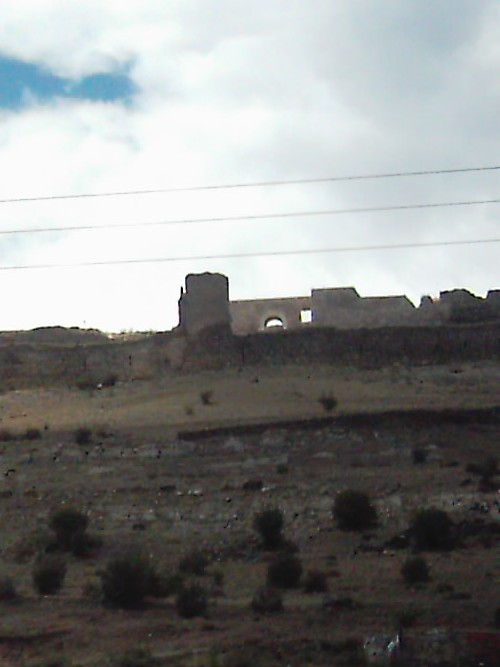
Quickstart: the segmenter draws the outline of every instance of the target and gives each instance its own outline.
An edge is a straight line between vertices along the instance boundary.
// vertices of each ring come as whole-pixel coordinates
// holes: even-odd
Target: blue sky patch
[[[14,109],[28,105],[34,99],[41,101],[49,100],[54,97],[60,97],[101,101],[128,101],[135,91],[134,85],[129,77],[122,71],[111,74],[98,74],[86,77],[77,81],[56,76],[40,67],[14,59],[0,56],[0,107]]]

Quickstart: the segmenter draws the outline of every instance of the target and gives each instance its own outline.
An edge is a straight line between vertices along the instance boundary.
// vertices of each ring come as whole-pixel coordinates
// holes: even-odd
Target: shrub
[[[396,617],[396,623],[399,628],[409,628],[413,627],[416,623],[422,612],[417,609],[412,608],[408,608],[401,611]]]
[[[101,574],[103,601],[113,606],[124,608],[140,608],[144,602],[144,598],[151,592],[155,578],[154,570],[148,561],[138,554],[126,554],[110,561]]]
[[[262,587],[257,590],[252,599],[251,604],[252,610],[257,613],[277,613],[283,611],[283,599],[281,594],[278,590],[268,587]]]
[[[6,442],[15,440],[15,435],[8,429],[0,429],[0,442]]]
[[[178,572],[171,574],[163,573],[159,574],[153,571],[150,581],[150,589],[149,594],[155,598],[165,598],[173,595],[177,595],[182,589],[184,585],[184,578],[183,574]]]
[[[38,593],[42,595],[52,595],[57,593],[62,587],[66,573],[66,565],[65,560],[58,555],[54,554],[48,554],[39,558],[35,563],[33,570],[33,583]]]
[[[431,508],[418,511],[410,525],[410,533],[414,541],[416,548],[422,550],[446,550],[454,547],[453,527],[453,523],[445,511],[434,508]]]
[[[338,403],[337,399],[331,394],[323,394],[318,400],[321,405],[326,412],[330,412],[334,410]]]
[[[2,576],[0,579],[0,602],[10,602],[16,600],[18,596],[15,585],[13,581],[10,577]]]
[[[376,524],[377,520],[376,510],[370,501],[366,493],[354,490],[346,490],[338,494],[335,500],[333,511],[334,517],[339,527],[343,530],[363,530],[371,528]]]
[[[88,523],[88,517],[81,512],[72,508],[64,508],[53,513],[49,518],[49,524],[52,530],[55,532],[58,544],[63,550],[71,550],[73,541],[76,535],[85,533]]]
[[[74,433],[75,441],[78,445],[86,445],[90,443],[91,439],[92,433],[91,429],[84,427],[78,427]]]
[[[200,393],[200,399],[202,404],[207,406],[213,404],[212,397],[213,399],[213,392],[212,390],[208,390]]]
[[[25,439],[29,440],[33,440],[40,439],[41,437],[41,433],[40,429],[36,428],[27,428],[24,435]]]
[[[279,547],[283,541],[282,530],[284,522],[283,513],[279,508],[269,508],[258,513],[254,519],[254,527],[260,535],[262,539],[264,548],[272,550]]]
[[[430,578],[429,573],[429,567],[425,559],[418,556],[407,558],[400,570],[404,580],[407,584],[414,584],[427,582]]]
[[[422,464],[426,462],[427,460],[428,455],[428,451],[426,449],[422,448],[415,447],[412,451],[412,455],[413,463],[416,464]]]
[[[77,531],[72,536],[70,545],[71,553],[77,558],[86,558],[95,554],[102,545],[102,538],[91,535],[83,531]]]
[[[307,571],[307,572],[304,578],[303,586],[305,593],[313,593],[328,592],[328,581],[326,573],[322,571],[315,569]]]
[[[271,587],[284,588],[293,588],[298,585],[302,574],[302,565],[299,559],[292,555],[286,554],[282,554],[269,564],[267,575],[267,582]]]
[[[466,466],[466,471],[480,476],[484,480],[488,480],[495,476],[498,472],[498,463],[495,457],[491,456],[486,458],[483,462],[479,463],[471,463]]]
[[[86,601],[90,603],[97,604],[102,602],[102,588],[101,583],[97,578],[92,578],[83,585],[82,592],[82,598]]]
[[[193,585],[182,588],[177,597],[176,602],[176,608],[179,615],[184,618],[191,618],[204,615],[207,609],[208,599],[206,590],[200,586],[195,584]]]
[[[203,551],[196,549],[185,555],[181,560],[179,564],[179,570],[184,573],[199,576],[204,576],[206,572],[206,568],[209,563],[209,559]]]
[[[99,383],[102,388],[105,388],[114,387],[118,381],[118,376],[115,374],[111,374],[109,375],[108,375]]]

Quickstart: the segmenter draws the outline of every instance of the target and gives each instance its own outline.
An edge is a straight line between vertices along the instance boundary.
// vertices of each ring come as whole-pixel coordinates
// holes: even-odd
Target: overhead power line
[[[446,246],[456,246],[478,244],[500,243],[500,238],[493,239],[477,239],[457,241],[445,241],[362,246],[354,246],[327,248],[277,251],[238,253],[174,257],[96,261],[68,263],[38,264],[0,267],[0,271],[38,269],[75,268],[114,265],[168,263],[176,262],[221,259],[246,259],[250,258],[321,254],[349,252],[358,252],[392,250]]]
[[[496,166],[474,167],[463,168],[386,173],[327,177],[301,179],[235,183],[214,185],[206,185],[171,187],[155,189],[133,190],[92,193],[85,193],[66,195],[32,196],[13,198],[0,199],[0,203],[15,203],[72,199],[157,194],[173,192],[186,192],[245,188],[268,187],[347,181],[380,179],[423,176],[443,174],[452,174],[500,170],[500,165]]]
[[[148,222],[114,223],[106,223],[99,225],[60,226],[59,227],[27,228],[0,230],[0,235],[17,234],[26,234],[51,232],[92,231],[117,228],[127,228],[153,226],[161,226],[179,224],[208,223],[248,221],[285,218],[329,216],[362,213],[371,213],[433,208],[454,207],[493,204],[500,203],[500,199],[489,199],[487,200],[476,200],[452,202],[422,203],[416,204],[372,207],[322,210],[316,211],[302,211],[231,216],[200,218],[190,218]]]

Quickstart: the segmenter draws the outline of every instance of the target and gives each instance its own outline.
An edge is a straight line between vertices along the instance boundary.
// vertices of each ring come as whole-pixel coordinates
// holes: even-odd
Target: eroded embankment
[[[227,426],[179,431],[178,436],[180,440],[192,441],[221,436],[232,436],[252,434],[259,434],[274,429],[284,430],[307,429],[315,429],[327,426],[336,426],[344,428],[377,427],[390,425],[397,426],[408,426],[416,428],[424,428],[435,425],[448,424],[470,425],[475,424],[500,424],[500,405],[488,408],[470,409],[445,409],[435,410],[425,409],[395,410],[379,412],[366,412],[354,414],[277,421]]]

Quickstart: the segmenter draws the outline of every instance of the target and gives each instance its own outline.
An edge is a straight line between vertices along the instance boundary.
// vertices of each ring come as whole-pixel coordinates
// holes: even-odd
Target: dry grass
[[[332,393],[339,401],[334,414],[421,408],[489,407],[495,403],[500,385],[499,366],[492,363],[451,368],[445,366],[369,371],[323,367],[295,367],[179,376],[118,386],[93,393],[51,388],[10,392],[0,396],[0,426],[20,435],[29,427],[41,429],[42,439],[0,443],[4,473],[0,479],[2,530],[0,575],[13,577],[22,599],[13,606],[0,605],[0,656],[4,664],[35,665],[52,650],[70,656],[76,665],[104,665],[108,655],[142,642],[173,664],[208,667],[208,650],[214,645],[222,651],[251,641],[263,647],[284,637],[307,641],[312,637],[341,640],[349,636],[394,629],[397,615],[410,608],[418,612],[421,629],[433,625],[486,626],[495,607],[495,551],[476,544],[449,554],[429,554],[432,582],[409,593],[399,573],[407,552],[362,551],[358,545],[379,544],[406,525],[413,509],[423,503],[445,505],[456,519],[467,514],[467,507],[477,495],[474,486],[462,487],[467,463],[495,454],[499,430],[493,425],[429,425],[426,429],[396,426],[277,432],[183,443],[176,440],[178,430],[326,415],[317,398]],[[184,552],[196,547],[213,548],[218,560],[203,579],[212,594],[209,619],[182,620],[176,615],[173,598],[152,602],[144,611],[116,613],[82,598],[82,590],[112,556],[138,543],[160,568],[171,572]],[[328,573],[331,594],[363,603],[351,610],[325,612],[319,596],[295,591],[285,594],[285,611],[271,619],[257,619],[249,610],[251,596],[264,582],[270,556],[258,550],[252,524],[255,513],[270,504],[285,510],[285,536],[298,544],[304,569],[318,568]],[[90,513],[89,530],[103,537],[104,545],[96,560],[70,561],[64,589],[54,598],[39,598],[31,584],[31,564],[41,544],[49,511],[69,505]],[[336,530],[330,514],[336,491],[354,486],[371,494],[381,515],[381,524],[369,541]],[[290,664],[332,665],[328,653],[305,659],[295,647],[287,656]],[[85,425],[95,434],[89,446],[77,446],[72,435],[76,427]],[[455,592],[470,594],[471,598],[452,601],[434,590],[439,583],[455,586]],[[415,467],[410,453],[415,446],[431,447],[428,463]],[[263,479],[264,491],[242,492],[246,479]],[[215,569],[224,574],[223,590],[216,590],[209,572]],[[212,391],[212,403],[207,406],[200,402],[200,391]],[[288,473],[278,474],[276,465],[286,460]],[[193,406],[194,414],[187,415],[185,406]],[[460,496],[462,505],[450,504]]]

